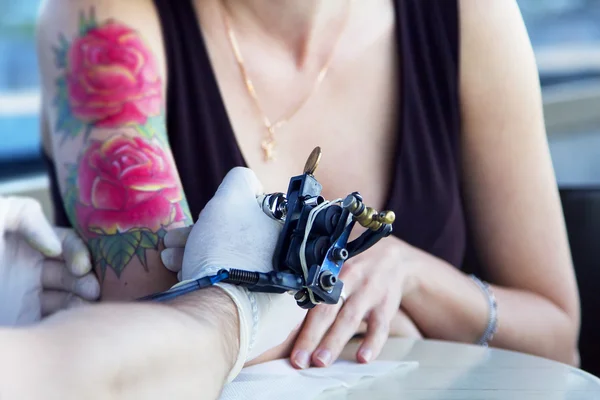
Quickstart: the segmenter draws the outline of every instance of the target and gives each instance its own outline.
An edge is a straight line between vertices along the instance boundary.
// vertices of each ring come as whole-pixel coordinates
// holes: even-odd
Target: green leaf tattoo
[[[79,36],[85,36],[88,32],[88,31],[96,27],[97,25],[94,8],[91,8],[89,15],[87,18],[84,12],[80,12],[79,29]]]
[[[73,227],[77,228],[79,231],[77,224],[77,219],[75,214],[75,210],[77,202],[79,197],[79,193],[77,181],[77,164],[67,164],[66,166],[68,173],[66,179],[65,185],[67,189],[63,195],[63,202],[66,213]]]
[[[73,116],[69,102],[69,98],[66,79],[63,75],[56,80],[56,96],[54,100],[54,104],[56,108],[56,117],[55,132],[62,134],[61,143],[62,145],[69,138],[76,138],[85,126],[83,122]]]
[[[55,57],[55,64],[58,69],[63,69],[67,67],[67,60],[70,44],[69,42],[62,33],[59,37],[59,44],[53,48],[54,53]]]
[[[126,265],[136,256],[147,271],[146,250],[158,250],[159,242],[159,234],[145,229],[137,229],[123,233],[119,233],[114,235],[102,236],[90,239],[88,244],[94,256],[94,260],[97,265],[103,266],[102,271],[104,275],[105,268],[110,267],[116,274],[119,277]]]

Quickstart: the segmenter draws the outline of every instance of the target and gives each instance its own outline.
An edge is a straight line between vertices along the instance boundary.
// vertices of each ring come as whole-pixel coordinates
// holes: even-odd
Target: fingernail
[[[308,368],[309,364],[309,355],[306,351],[302,350],[298,350],[295,354],[293,358],[294,362],[299,368],[303,369]]]
[[[76,292],[86,299],[89,300],[95,300],[99,297],[100,293],[100,287],[98,281],[93,275],[89,275],[82,278],[77,281],[77,288]]]
[[[160,252],[160,254],[161,260],[163,264],[168,270],[173,271],[175,270],[174,265],[173,257],[174,250],[169,248],[167,248]]]
[[[48,238],[45,240],[35,237],[30,238],[26,238],[26,242],[33,248],[41,252],[44,256],[49,257],[57,257],[61,255],[62,251],[62,246],[59,240],[55,238]]]
[[[359,356],[363,362],[367,363],[371,360],[372,356],[372,352],[370,349],[366,348],[365,349],[361,349],[359,352]]]
[[[163,250],[160,253],[160,257],[162,262],[165,266],[169,264],[171,256],[170,258],[168,250],[168,248]]]
[[[79,276],[84,275],[91,271],[91,264],[89,255],[85,253],[78,253],[74,258],[73,262],[74,264],[74,270]]]
[[[331,360],[331,354],[329,350],[323,349],[322,350],[318,350],[315,354],[315,358],[318,360],[325,366],[329,365],[329,364]]]

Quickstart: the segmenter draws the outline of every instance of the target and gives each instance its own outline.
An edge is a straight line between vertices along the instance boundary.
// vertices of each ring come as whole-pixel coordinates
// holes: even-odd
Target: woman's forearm
[[[489,316],[488,301],[481,289],[467,276],[446,263],[428,254],[423,254],[423,273],[417,272],[416,288],[403,299],[403,307],[426,337],[470,343],[475,343],[485,331]],[[546,298],[531,292],[514,289],[492,286],[498,305],[498,329],[490,345],[497,347],[533,354],[572,364],[577,362],[577,324],[569,318],[567,313]]]
[[[50,318],[34,329],[35,335],[30,335],[38,343],[43,343],[43,352],[39,354],[39,364],[33,366],[36,373],[31,376],[29,385],[53,388],[62,395],[61,399],[128,399],[133,398],[156,399],[174,398],[181,399],[212,399],[217,398],[237,354],[237,316],[234,304],[220,289],[214,288],[193,293],[173,304],[102,304],[64,312]],[[53,362],[56,368],[48,368]]]

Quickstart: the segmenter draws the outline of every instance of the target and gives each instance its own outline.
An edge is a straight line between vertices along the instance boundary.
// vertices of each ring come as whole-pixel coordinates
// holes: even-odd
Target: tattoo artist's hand
[[[227,175],[214,196],[201,213],[198,220],[192,229],[171,230],[165,237],[164,242],[167,249],[162,252],[163,263],[172,270],[178,270],[177,265],[182,265],[181,279],[193,279],[217,273],[220,268],[233,268],[252,271],[267,272],[272,270],[272,256],[283,225],[265,215],[255,198],[263,193],[262,186],[253,172],[246,168],[235,168]],[[250,361],[266,351],[282,343],[301,322],[306,312],[296,305],[294,297],[286,293],[280,294],[252,293],[239,286],[225,284],[221,286],[230,296],[236,304],[240,320],[240,350],[243,355],[243,361]],[[185,246],[183,257],[180,249]]]
[[[163,265],[172,272],[176,272],[178,280],[182,281],[182,267],[184,251],[187,241],[193,227],[192,226],[169,230],[164,238],[164,248],[160,254]]]
[[[361,323],[366,322],[366,334],[356,356],[359,362],[368,362],[377,357],[390,333],[405,334],[415,337],[420,336],[416,327],[400,309],[401,299],[413,290],[414,282],[412,276],[419,263],[413,260],[419,255],[409,245],[392,236],[382,240],[373,248],[346,262],[339,277],[345,283],[343,292],[347,299],[335,305],[318,305],[309,312],[292,351],[291,358],[292,364],[298,368],[306,368],[312,365],[323,367],[329,365],[338,358],[343,348],[354,335],[360,331]]]
[[[21,325],[36,322],[44,315],[98,298],[100,289],[97,279],[93,273],[89,254],[86,247],[73,230],[59,228],[53,229],[45,217],[39,204],[34,199],[19,197],[0,197],[0,325]]]

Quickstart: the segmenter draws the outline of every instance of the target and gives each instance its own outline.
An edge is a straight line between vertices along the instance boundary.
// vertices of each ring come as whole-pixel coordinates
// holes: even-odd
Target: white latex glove
[[[39,204],[31,198],[0,196],[0,326],[10,326],[30,324],[39,320],[44,315],[48,315],[61,309],[84,303],[87,300],[94,300],[99,297],[100,287],[95,276],[91,271],[90,255],[85,245],[73,230],[60,228],[53,229],[45,217]]]
[[[184,281],[216,274],[221,268],[268,272],[272,270],[272,258],[282,225],[266,216],[258,204],[256,197],[263,194],[262,185],[251,170],[238,167],[229,172],[218,189],[215,195],[206,205],[192,229],[171,230],[165,237],[165,246],[172,248],[180,247],[182,239],[185,247],[181,272]],[[232,380],[242,368],[245,362],[252,360],[266,351],[283,343],[294,329],[302,322],[306,312],[297,305],[293,296],[287,293],[281,294],[271,294],[251,292],[242,287],[229,284],[218,284],[226,291],[236,304],[240,321],[240,352],[236,363],[228,379]],[[180,251],[174,250],[169,253],[176,254],[181,259]]]

